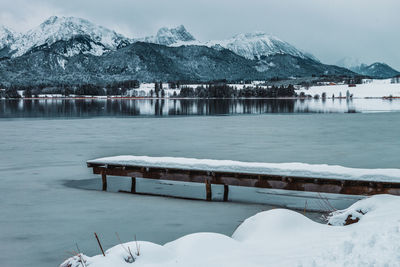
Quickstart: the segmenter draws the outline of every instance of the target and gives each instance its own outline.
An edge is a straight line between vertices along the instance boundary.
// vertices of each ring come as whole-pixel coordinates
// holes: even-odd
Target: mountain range
[[[20,34],[4,27],[0,27],[0,83],[7,85],[17,85],[101,83],[131,79],[137,79],[141,81],[168,80],[179,80],[202,81],[221,79],[235,80],[268,79],[274,77],[288,78],[294,76],[304,76],[339,75],[354,76],[354,72],[342,67],[324,64],[310,54],[300,50],[276,37],[260,32],[239,34],[227,40],[200,42],[182,25],[175,28],[162,28],[153,36],[141,38],[129,38],[112,30],[94,24],[84,19],[72,17],[59,17],[53,16],[24,34]]]
[[[380,62],[376,62],[372,64],[368,65],[362,62],[358,59],[353,57],[347,57],[337,61],[336,65],[346,68],[356,73],[363,75],[381,79],[390,78],[395,76],[400,75],[400,72],[394,69],[388,65],[384,63]]]

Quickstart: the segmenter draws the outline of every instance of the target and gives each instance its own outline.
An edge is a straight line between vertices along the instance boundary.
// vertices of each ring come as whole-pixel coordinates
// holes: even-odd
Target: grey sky
[[[237,33],[250,32],[258,30],[273,34],[303,50],[310,52],[326,63],[334,63],[344,57],[355,57],[366,63],[372,63],[376,61],[382,61],[400,70],[400,16],[400,0],[279,0],[274,1],[266,0],[197,0],[115,0],[111,1],[99,0],[71,0],[67,1],[55,0],[0,0],[0,24],[10,27],[18,31],[25,31],[39,24],[50,15],[61,15],[82,17],[101,25],[108,27],[131,37],[136,37],[153,34],[162,26],[172,26],[183,24],[199,40],[221,39],[230,37]]]

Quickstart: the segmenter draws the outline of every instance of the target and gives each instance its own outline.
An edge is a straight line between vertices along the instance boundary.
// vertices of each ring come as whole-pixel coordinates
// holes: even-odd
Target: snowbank
[[[286,175],[312,177],[325,178],[335,178],[347,180],[388,181],[387,182],[399,181],[400,175],[400,169],[371,169],[349,168],[341,166],[320,164],[290,163],[271,163],[245,162],[226,160],[199,159],[191,158],[165,157],[129,156],[123,156],[107,157],[87,161],[88,163],[107,164],[112,164],[124,166],[135,165],[150,167],[175,168],[182,169],[205,170],[213,171],[234,172],[248,173],[269,174]]]
[[[282,209],[275,209],[259,213],[245,220],[230,237],[214,233],[198,233],[188,235],[162,246],[148,242],[131,242],[116,246],[106,251],[106,257],[101,255],[90,257],[83,255],[68,259],[61,266],[81,266],[80,259],[84,260],[84,266],[96,267],[115,266],[165,266],[269,266],[399,266],[400,260],[400,213],[398,209],[400,202],[400,197],[387,195],[378,195],[359,201],[345,210],[335,212],[328,218],[331,225],[315,223],[298,212]],[[364,213],[360,217],[358,222],[347,226],[341,226],[349,214],[360,214]],[[131,263],[129,250],[133,255],[135,261]]]

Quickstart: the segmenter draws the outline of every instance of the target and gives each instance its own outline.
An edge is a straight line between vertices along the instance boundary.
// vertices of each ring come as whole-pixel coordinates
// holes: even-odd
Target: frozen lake
[[[93,232],[98,232],[105,248],[118,243],[114,232],[119,232],[122,241],[132,240],[135,233],[139,239],[163,243],[192,232],[209,231],[230,235],[242,220],[262,210],[270,209],[270,205],[235,202],[208,202],[101,192],[79,189],[85,183],[99,179],[86,168],[85,161],[94,158],[124,154],[187,157],[267,162],[299,162],[321,164],[335,164],[349,167],[370,168],[399,168],[400,126],[400,113],[322,113],[270,114],[243,116],[177,116],[161,117],[147,116],[115,118],[111,116],[125,116],[125,109],[112,114],[105,112],[101,107],[65,113],[65,104],[38,105],[34,110],[41,113],[41,119],[36,118],[17,102],[16,118],[0,118],[0,251],[0,266],[56,266],[69,255],[67,251],[75,250],[75,242],[88,255],[99,254]],[[1,117],[10,117],[10,108],[5,101],[0,101]],[[371,100],[382,109],[381,100]],[[396,107],[392,109],[386,106],[385,110],[396,111]],[[149,101],[150,110],[154,107]],[[398,105],[394,100],[391,105]],[[308,214],[314,218],[318,215]]]

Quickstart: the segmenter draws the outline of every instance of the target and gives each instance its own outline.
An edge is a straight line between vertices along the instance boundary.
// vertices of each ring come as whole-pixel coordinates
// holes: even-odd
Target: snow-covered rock
[[[116,267],[123,266],[161,266],[165,267],[174,266],[301,266],[399,266],[400,258],[400,213],[398,209],[400,202],[400,197],[388,195],[377,195],[357,202],[345,210],[333,212],[329,218],[329,224],[323,224],[312,221],[299,213],[284,209],[274,209],[259,213],[245,220],[230,237],[215,233],[200,233],[190,234],[162,246],[148,242],[131,242],[117,245],[106,251],[105,256],[101,255],[90,257],[83,255],[76,256],[65,261],[61,266],[81,266],[79,261],[83,259],[85,266],[97,267],[110,266]],[[357,222],[347,226],[343,226],[343,221],[354,214],[360,218]],[[128,263],[131,256],[135,259],[134,263]]]
[[[101,26],[96,25],[84,19],[73,17],[62,17],[52,16],[41,24],[25,33],[15,40],[15,42],[10,46],[13,51],[12,57],[18,57],[33,49],[44,45],[49,46],[59,41],[68,41],[77,36],[85,36],[91,38],[94,48],[86,52],[96,55],[100,55],[106,51],[111,50],[115,50],[122,44],[130,41],[129,39],[113,31]],[[79,47],[74,51],[68,51],[65,56],[72,56],[80,51]]]
[[[154,43],[162,45],[167,45],[167,46],[183,42],[190,42],[195,41],[195,39],[192,34],[189,33],[183,25],[181,25],[174,28],[168,28],[166,27],[160,28],[155,36],[151,36],[139,39],[136,40],[145,42]]]
[[[18,34],[12,30],[4,26],[0,26],[0,50],[4,48],[5,47],[9,46],[14,43],[17,38],[18,38],[19,34]]]

